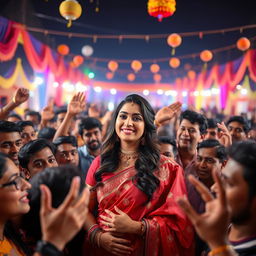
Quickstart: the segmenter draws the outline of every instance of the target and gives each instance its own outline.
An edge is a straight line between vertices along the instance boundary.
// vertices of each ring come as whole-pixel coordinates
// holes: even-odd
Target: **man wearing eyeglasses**
[[[18,167],[19,163],[18,158],[18,153],[20,149],[23,144],[21,136],[20,129],[15,123],[8,121],[0,121],[0,152],[7,154],[13,161]]]

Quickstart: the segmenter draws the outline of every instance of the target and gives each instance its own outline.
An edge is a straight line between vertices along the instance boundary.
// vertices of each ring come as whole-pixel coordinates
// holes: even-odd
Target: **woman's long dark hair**
[[[32,255],[32,254],[26,246],[24,242],[22,241],[21,234],[19,234],[17,230],[16,230],[10,220],[5,224],[4,229],[4,236],[6,237],[14,243],[17,248],[27,255]],[[9,155],[3,154],[5,153],[0,153],[0,179],[2,178],[4,174],[7,170],[8,169],[7,165],[7,161],[8,157],[12,162],[12,160]]]
[[[159,162],[160,158],[160,154],[158,149],[156,137],[156,128],[154,124],[154,119],[155,115],[154,111],[148,102],[142,97],[135,94],[133,94],[128,96],[119,104],[114,113],[109,128],[107,137],[102,147],[101,160],[101,165],[95,176],[96,181],[99,183],[101,182],[103,173],[110,173],[116,171],[119,163],[120,144],[119,139],[116,133],[115,129],[115,125],[117,117],[120,111],[124,104],[133,102],[139,105],[145,123],[145,127],[143,137],[143,143],[140,144],[139,149],[139,154],[138,158],[135,163],[135,168],[137,173],[133,179],[134,183],[139,189],[145,193],[148,198],[148,202],[150,200],[154,192],[159,185],[159,179],[152,173],[157,169]]]

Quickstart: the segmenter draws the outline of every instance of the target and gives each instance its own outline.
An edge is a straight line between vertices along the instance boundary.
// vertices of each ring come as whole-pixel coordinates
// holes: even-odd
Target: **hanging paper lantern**
[[[57,49],[58,53],[64,56],[68,54],[69,54],[69,47],[67,45],[63,44],[62,44],[58,46]]]
[[[212,60],[213,56],[212,52],[209,50],[205,50],[201,52],[200,55],[200,59],[204,62],[208,62]]]
[[[174,57],[170,59],[169,64],[172,68],[178,68],[180,65],[180,60],[178,58]]]
[[[72,23],[72,21],[77,19],[81,16],[82,10],[81,5],[75,0],[66,0],[62,2],[59,7],[59,11],[62,17],[68,20],[67,27],[71,27]]]
[[[174,0],[149,0],[148,3],[147,8],[148,6],[148,12],[150,16],[157,17],[159,21],[162,21],[162,19],[167,17],[172,16],[176,9],[176,1]]]
[[[175,53],[175,48],[179,46],[180,46],[181,42],[182,44],[182,40],[181,36],[176,33],[172,33],[174,34],[169,35],[167,39],[167,41],[168,45],[172,47],[172,55],[176,54]]]
[[[136,60],[132,61],[131,66],[131,68],[136,72],[138,72],[142,67],[142,63],[140,62],[141,61]]]
[[[150,67],[150,71],[153,73],[155,73],[159,72],[160,68],[158,64],[152,64]]]
[[[242,51],[245,51],[249,49],[250,47],[250,40],[245,37],[243,37],[239,39],[236,44],[238,49]]]
[[[135,74],[131,73],[130,72],[127,76],[127,80],[131,82],[135,80],[136,77]]]
[[[106,73],[106,77],[109,81],[110,80],[114,77],[114,73],[110,72],[108,72]]]
[[[159,83],[160,82],[162,78],[161,74],[154,74],[153,78],[156,83]]]
[[[189,70],[187,74],[189,78],[189,79],[194,80],[196,78],[196,74],[195,71],[191,70],[190,71]]]
[[[115,61],[109,61],[108,63],[108,67],[110,71],[115,72],[118,68],[118,63]]]
[[[77,67],[81,65],[84,61],[84,58],[82,56],[78,55],[77,55],[73,57],[73,62],[76,66]]]
[[[86,45],[82,47],[82,51],[81,51],[84,56],[87,57],[91,56],[93,53],[93,49],[90,45]]]

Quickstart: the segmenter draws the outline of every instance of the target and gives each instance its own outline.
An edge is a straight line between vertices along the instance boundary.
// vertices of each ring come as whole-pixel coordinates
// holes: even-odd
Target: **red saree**
[[[136,174],[136,170],[132,167],[114,173],[106,174],[102,176],[103,185],[96,188],[99,215],[106,215],[104,208],[114,212],[114,206],[116,206],[130,216],[134,220],[139,221],[143,219],[146,223],[147,229],[144,237],[133,235],[124,234],[124,238],[131,240],[134,251],[131,255],[135,256],[139,255],[154,256],[180,256],[193,255],[193,229],[191,224],[188,220],[185,215],[175,202],[175,198],[186,194],[186,190],[183,171],[179,165],[165,157],[161,155],[160,165],[159,170],[154,172],[160,181],[160,185],[154,193],[150,202],[145,204],[147,198],[144,193],[135,186],[132,181],[132,177]],[[98,156],[92,164],[88,172],[86,183],[92,186],[96,185],[94,175],[100,165],[100,159]],[[86,252],[92,255],[106,256],[112,254],[97,248],[93,248],[91,252]],[[97,222],[100,223],[98,218]]]

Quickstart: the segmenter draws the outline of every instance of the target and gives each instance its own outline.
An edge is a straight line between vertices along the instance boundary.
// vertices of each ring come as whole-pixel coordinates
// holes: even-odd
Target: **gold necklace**
[[[131,161],[138,158],[138,152],[136,151],[125,151],[121,149],[120,150],[120,156],[121,162],[124,162],[125,167],[131,166],[130,165]]]

